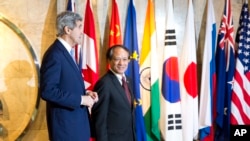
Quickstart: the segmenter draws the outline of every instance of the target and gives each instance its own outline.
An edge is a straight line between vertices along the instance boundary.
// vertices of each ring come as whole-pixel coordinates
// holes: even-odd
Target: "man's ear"
[[[65,26],[64,28],[64,32],[67,34],[69,34],[71,30],[68,26]]]

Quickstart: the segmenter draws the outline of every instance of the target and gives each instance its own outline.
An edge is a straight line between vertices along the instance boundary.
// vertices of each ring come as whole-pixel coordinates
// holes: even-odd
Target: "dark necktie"
[[[125,79],[125,77],[122,77],[122,87],[124,88],[126,95],[126,96],[128,100],[129,104],[131,104],[131,95],[129,90],[128,85]]]

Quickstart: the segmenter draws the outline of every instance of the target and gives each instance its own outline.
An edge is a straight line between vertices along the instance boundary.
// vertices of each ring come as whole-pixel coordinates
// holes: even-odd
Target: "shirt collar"
[[[125,81],[126,79],[126,78],[125,74],[121,75],[117,73],[115,73],[110,67],[110,71],[112,71],[122,85],[122,77],[125,77]]]
[[[69,53],[70,53],[70,52],[72,48],[63,38],[59,37],[56,38],[63,44],[63,45]]]

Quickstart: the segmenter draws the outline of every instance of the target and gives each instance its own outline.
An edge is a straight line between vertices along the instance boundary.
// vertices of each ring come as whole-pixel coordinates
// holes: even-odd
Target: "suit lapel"
[[[74,61],[69,53],[61,43],[58,39],[56,42],[58,45],[57,45],[63,53],[63,55],[64,55],[66,59],[72,67],[74,69],[76,76],[77,74],[79,79],[82,83],[83,82],[82,76],[81,73],[81,72],[77,65]],[[82,84],[85,89],[84,84],[84,83],[83,83]]]
[[[72,58],[68,52],[66,52],[68,51],[64,52],[64,55],[70,64],[71,64],[72,68],[74,68],[75,71],[79,72],[79,69],[77,65]]]
[[[74,70],[75,72],[75,74],[77,74],[79,79],[81,80],[79,81],[83,81],[81,74],[81,72],[79,68],[70,55],[66,50],[64,53],[64,57],[65,56],[67,60],[70,64]]]
[[[114,72],[109,71],[109,73],[112,79],[112,82],[115,87],[119,92],[119,97],[120,95],[123,99],[123,100],[126,104],[130,108],[127,97],[126,96],[125,92],[117,77],[112,73]],[[131,93],[132,93],[130,86],[129,88]]]

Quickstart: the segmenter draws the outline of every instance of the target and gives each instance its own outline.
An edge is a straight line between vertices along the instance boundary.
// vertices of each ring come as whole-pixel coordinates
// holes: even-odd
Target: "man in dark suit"
[[[41,96],[46,102],[47,126],[48,126],[49,140],[52,141],[88,141],[90,138],[90,123],[88,107],[92,107],[93,104],[98,101],[98,97],[97,93],[90,91],[86,92],[85,89],[84,82],[79,69],[75,62],[73,57],[71,57],[70,52],[73,47],[81,42],[81,37],[83,33],[82,26],[82,18],[79,14],[68,11],[59,14],[56,21],[57,29],[57,37],[58,37],[55,41],[49,48],[44,55],[40,71],[41,76],[40,85],[41,92]]]
[[[108,62],[110,66],[110,68],[104,76],[100,79],[99,79],[94,87],[94,91],[98,92],[99,100],[93,107],[91,116],[92,114],[93,127],[96,137],[96,141],[136,141],[135,132],[134,106],[133,103],[134,97],[132,93],[131,83],[129,79],[125,76],[124,72],[125,72],[128,66],[129,60],[129,52],[127,48],[121,45],[116,45],[108,49],[106,56]],[[124,83],[128,85],[129,92],[126,95],[126,91],[123,87]],[[126,80],[125,83],[121,81],[124,76]]]

